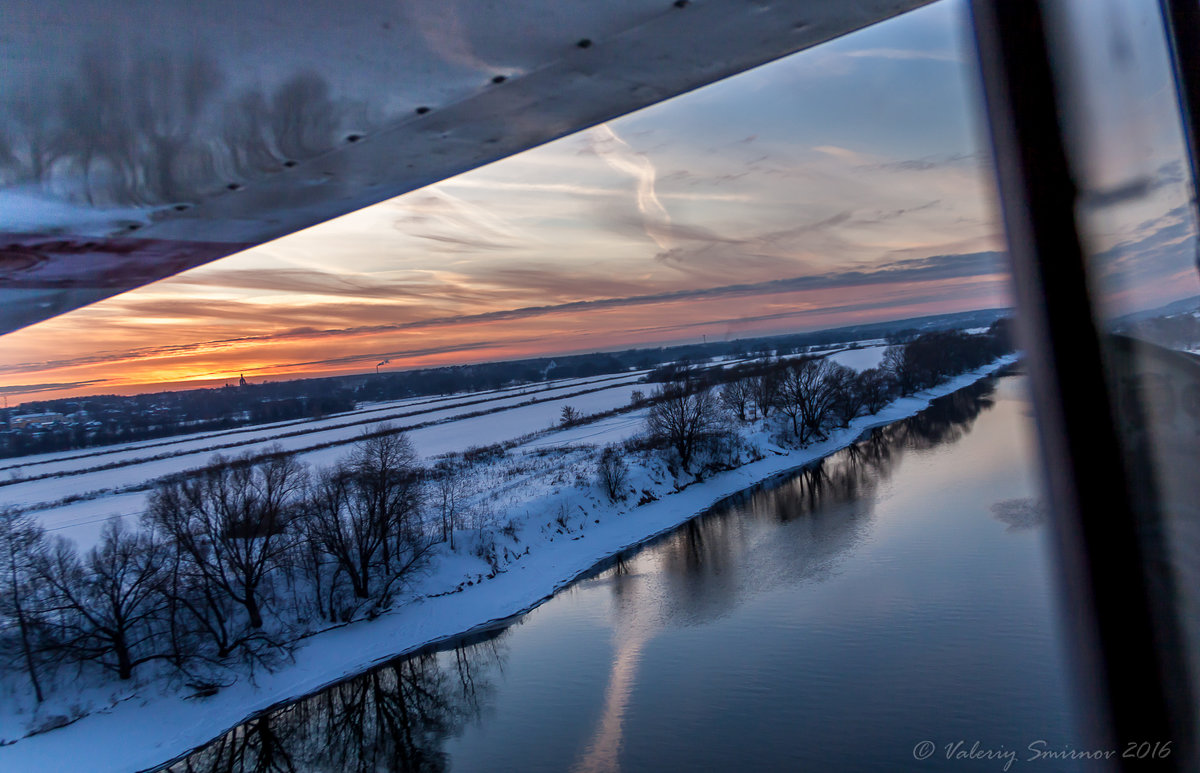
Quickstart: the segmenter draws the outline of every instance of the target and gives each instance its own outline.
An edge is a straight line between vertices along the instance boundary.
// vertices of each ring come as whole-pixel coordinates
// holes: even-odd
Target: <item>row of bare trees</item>
[[[219,669],[237,661],[266,666],[288,653],[288,643],[315,618],[340,622],[384,609],[425,564],[435,546],[461,525],[466,472],[447,461],[425,470],[406,435],[384,431],[365,436],[341,462],[313,473],[281,450],[263,457],[216,458],[205,470],[160,485],[153,493],[139,529],[114,519],[106,524],[96,545],[81,554],[65,538],[49,536],[30,516],[12,510],[0,511],[0,660],[10,672],[24,672],[39,703],[52,676],[66,667],[84,672],[104,670],[126,681],[145,664],[158,660],[196,686],[211,685]]]
[[[995,324],[987,333],[973,335],[957,331],[932,331],[886,349],[881,366],[857,372],[826,357],[780,360],[767,359],[732,369],[699,371],[682,370],[650,394],[647,432],[653,442],[672,451],[686,471],[699,452],[729,434],[729,422],[749,423],[777,416],[784,432],[800,445],[825,438],[830,429],[847,426],[860,415],[876,413],[895,398],[934,386],[949,377],[977,368],[1011,350],[1006,324]]]
[[[732,434],[733,424],[748,423],[774,416],[782,417],[786,429],[797,442],[804,443],[819,437],[833,424],[846,425],[863,411],[869,401],[880,406],[887,402],[883,398],[869,399],[878,374],[870,372],[859,373],[826,359],[805,359],[762,363],[754,374],[736,378],[718,387],[699,378],[684,378],[661,385],[651,395],[651,406],[646,419],[647,433],[653,442],[670,450],[685,470],[689,470],[697,455],[718,445]]]

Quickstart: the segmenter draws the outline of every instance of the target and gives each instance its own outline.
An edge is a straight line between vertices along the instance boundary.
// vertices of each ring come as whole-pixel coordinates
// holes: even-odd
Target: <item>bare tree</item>
[[[836,364],[826,359],[809,360],[791,364],[783,371],[779,384],[776,406],[791,419],[793,433],[802,444],[813,437],[822,434],[824,424],[829,415],[836,397],[836,389],[830,378]]]
[[[902,396],[911,394],[919,388],[917,376],[911,364],[908,360],[906,345],[895,345],[888,347],[885,351],[881,367],[893,380]]]
[[[357,492],[353,476],[345,464],[339,464],[331,469],[324,471],[313,480],[306,498],[303,516],[305,543],[318,548],[325,555],[331,558],[335,567],[334,576],[330,583],[330,593],[335,592],[337,576],[344,576],[350,585],[352,594],[359,599],[369,599],[373,571],[381,559],[388,536],[383,525],[371,519],[372,510],[360,506],[355,500]],[[320,595],[321,567],[317,565],[314,578]],[[331,600],[329,608],[332,617],[335,608]]]
[[[879,368],[872,368],[860,372],[856,378],[857,386],[859,393],[862,397],[865,410],[870,414],[875,414],[891,400],[893,389],[893,381],[885,371]]]
[[[860,389],[856,371],[834,362],[826,377],[834,393],[833,400],[830,409],[831,414],[841,427],[847,427],[851,421],[862,413],[865,402],[864,395]]]
[[[440,516],[442,541],[448,541],[451,549],[454,550],[454,533],[460,522],[464,508],[464,500],[469,490],[466,470],[461,466],[448,459],[438,463],[433,470],[431,497]]]
[[[348,465],[357,490],[358,505],[367,511],[365,517],[374,522],[382,524],[388,535],[384,545],[385,561],[392,561],[392,552],[403,555],[409,551],[412,541],[422,533],[419,505],[421,470],[415,449],[406,434],[392,431],[390,425],[384,424],[356,443],[348,460]]]
[[[621,456],[621,447],[616,445],[609,445],[602,450],[598,465],[598,475],[601,486],[611,501],[615,502],[623,498],[626,492],[624,490],[628,480],[628,470]]]
[[[769,410],[776,405],[780,376],[778,367],[774,367],[767,363],[768,368],[758,375],[751,377],[749,384],[753,403],[759,415],[765,418],[768,414]]]
[[[361,585],[356,590],[356,595],[365,591],[382,605],[387,603],[397,584],[423,565],[434,543],[427,531],[421,516],[421,487],[423,471],[414,448],[406,434],[391,431],[390,425],[383,425],[358,441],[345,463],[346,509],[341,528],[348,529],[351,525],[364,536],[360,547],[355,547],[352,553],[359,567]]]
[[[163,485],[152,495],[148,515],[153,526],[165,535],[205,586],[226,595],[244,609],[254,630],[263,627],[261,590],[264,582],[288,549],[288,527],[306,475],[303,466],[277,449],[272,456],[258,462],[247,456],[228,461],[218,456],[212,465],[195,478]]]
[[[95,662],[126,680],[132,677],[134,668],[146,662],[170,657],[164,634],[163,613],[165,602],[161,584],[166,574],[166,549],[152,534],[125,531],[119,518],[105,524],[100,541],[81,561],[70,543],[59,537],[38,562],[38,576],[50,590],[50,620],[54,630],[55,647],[79,662]]]
[[[0,601],[0,616],[15,622],[19,635],[22,658],[39,704],[44,699],[34,652],[34,628],[37,614],[28,604],[34,593],[34,565],[45,550],[44,532],[30,517],[10,508],[0,509],[0,587],[3,591]]]
[[[752,385],[750,379],[739,379],[723,386],[720,391],[720,401],[725,409],[736,416],[738,420],[743,422],[747,421],[747,409],[754,407],[754,398]]]
[[[802,404],[805,398],[803,391],[803,385],[796,368],[792,367],[787,369],[779,380],[773,402],[774,406],[791,420],[792,434],[803,442],[801,435],[802,421]]]
[[[670,382],[657,389],[652,396],[653,404],[645,421],[651,437],[672,447],[678,453],[683,469],[687,469],[695,453],[706,438],[718,429],[719,412],[714,398],[709,390],[688,383]]]
[[[395,584],[422,562],[432,544],[419,518],[421,470],[412,444],[403,433],[388,433],[385,426],[359,440],[349,457],[314,480],[306,497],[303,517],[305,541],[330,559],[332,570],[327,589],[329,615],[345,618],[353,613],[353,607],[338,612],[335,600],[342,577],[349,584],[352,597],[359,602],[374,599],[385,604]],[[315,569],[315,581],[321,586],[324,572],[319,564]]]
[[[295,524],[299,534],[287,557],[292,578],[303,578],[320,616],[332,620],[338,619],[335,598],[338,577],[335,560],[331,560],[327,522],[341,517],[346,508],[346,499],[349,495],[346,477],[338,466],[321,470],[309,478]]]

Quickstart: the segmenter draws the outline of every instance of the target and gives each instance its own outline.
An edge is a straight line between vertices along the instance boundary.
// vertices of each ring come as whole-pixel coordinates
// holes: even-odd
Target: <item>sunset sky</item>
[[[945,1],[573,136],[163,281],[5,336],[0,346],[0,388],[11,402],[86,393],[131,392],[249,380],[370,372],[383,360],[393,369],[770,334],[1011,304],[989,165],[976,116],[975,75],[961,3]],[[1126,306],[1144,306],[1199,292],[1189,258],[1192,233],[1179,159],[1159,149],[1178,139],[1169,133],[1135,156],[1157,183],[1153,195],[1119,217],[1100,217],[1095,247],[1111,252]],[[1144,252],[1159,257],[1137,292],[1129,291],[1128,259]],[[1166,110],[1172,96],[1154,81],[1141,110]]]

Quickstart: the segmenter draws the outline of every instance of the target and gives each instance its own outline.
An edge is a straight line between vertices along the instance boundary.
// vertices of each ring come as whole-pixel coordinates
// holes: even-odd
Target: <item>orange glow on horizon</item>
[[[126,394],[217,386],[236,382],[240,374],[252,381],[270,381],[373,373],[376,362],[391,360],[384,372],[582,353],[778,335],[1009,305],[1008,277],[1002,273],[917,283],[867,284],[852,289],[825,289],[668,301],[650,304],[553,311],[513,319],[438,321],[408,327],[358,330],[330,333],[320,330],[287,332],[279,337],[194,343],[181,336],[177,349],[163,328],[155,348],[37,372],[38,379],[49,382],[98,381],[45,394],[24,395],[33,400],[110,393]],[[0,374],[0,387],[20,384],[25,373]],[[46,326],[74,327],[70,316],[46,323]]]

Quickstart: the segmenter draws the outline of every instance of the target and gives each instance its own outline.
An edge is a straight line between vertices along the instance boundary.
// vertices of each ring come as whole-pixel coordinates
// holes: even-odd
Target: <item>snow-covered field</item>
[[[880,367],[887,345],[878,345],[852,349],[846,349],[830,355],[828,359],[856,370],[865,370]]]
[[[602,445],[621,442],[635,435],[643,429],[648,409],[642,408],[601,419],[578,426],[553,432],[517,446],[515,450],[584,445]]]
[[[566,429],[557,425],[563,407],[569,405],[586,416],[626,407],[634,390],[648,392],[654,386],[642,383],[646,371],[562,380],[497,390],[365,404],[357,410],[319,419],[289,421],[240,429],[214,431],[71,452],[17,458],[0,462],[0,504],[34,510],[43,527],[86,548],[96,541],[106,520],[117,518],[136,520],[145,509],[153,480],[206,465],[215,454],[233,455],[261,453],[275,446],[296,453],[299,460],[314,467],[329,466],[345,456],[356,437],[385,423],[406,429],[418,452],[426,458],[479,446],[510,442],[538,431],[542,433],[519,447],[530,449],[620,442],[635,434],[644,421],[645,410],[620,414]],[[830,359],[857,370],[879,366],[886,346],[881,344],[833,352]],[[747,361],[739,358],[721,366]]]
[[[217,452],[238,453],[254,449],[258,444],[297,438],[297,444],[310,445],[343,436],[353,437],[368,423],[389,421],[399,424],[412,424],[436,421],[466,413],[485,411],[595,389],[606,385],[634,383],[644,376],[644,371],[613,376],[601,376],[552,382],[547,385],[526,386],[494,391],[435,397],[424,397],[384,403],[367,403],[355,410],[320,419],[295,420],[239,429],[223,430],[76,451],[15,458],[0,464],[0,474],[11,480],[61,473],[72,473],[95,468],[197,452],[210,455]]]
[[[595,446],[628,437],[641,426],[639,412],[623,413],[531,438],[484,472],[483,495],[499,515],[515,524],[503,568],[488,580],[489,565],[472,555],[443,548],[406,602],[377,618],[326,630],[305,639],[285,667],[238,680],[208,698],[184,699],[176,687],[156,685],[98,687],[72,694],[70,700],[93,709],[65,727],[21,738],[30,726],[47,719],[0,709],[0,739],[21,739],[0,747],[0,770],[130,770],[150,768],[201,744],[256,711],[315,690],[345,676],[422,645],[488,625],[533,607],[604,558],[678,525],[728,495],[846,447],[867,428],[912,416],[937,397],[964,387],[1014,360],[1013,355],[915,396],[897,400],[873,416],[861,417],[823,441],[798,450],[775,445],[765,431],[745,438],[762,451],[756,460],[683,487],[660,463],[630,469],[632,489],[652,494],[653,500],[637,506],[632,498],[611,505],[589,478],[573,473],[593,469]],[[631,391],[648,387],[629,382],[612,382],[586,395],[559,394],[540,404],[523,406],[520,399],[490,416],[446,416],[448,421],[409,432],[421,454],[429,456],[451,450],[524,437],[555,424],[562,406],[569,404],[587,415],[628,404]],[[140,512],[143,493],[137,491],[45,510],[38,514],[48,527],[85,539],[96,530],[87,520]],[[112,480],[135,481],[138,475],[159,474],[157,462],[133,462],[129,474],[106,469]],[[345,453],[345,445],[303,453],[302,460],[323,465]],[[1,488],[0,497],[15,489],[30,497],[45,496],[32,482]],[[554,456],[538,456],[541,449],[570,446]],[[62,479],[71,483],[93,472]],[[180,456],[165,461],[179,467]]]
[[[150,491],[129,491],[161,477],[206,465],[217,451],[230,455],[265,451],[276,445],[295,453],[301,462],[318,467],[330,465],[346,455],[357,436],[386,422],[397,428],[406,428],[418,452],[426,458],[479,446],[501,443],[557,426],[563,406],[569,405],[585,416],[627,406],[634,390],[648,391],[649,386],[638,381],[646,374],[639,373],[571,380],[550,388],[488,395],[462,396],[425,406],[399,405],[382,409],[376,404],[338,417],[245,432],[236,436],[237,446],[217,446],[230,437],[187,436],[172,444],[116,451],[104,457],[76,457],[62,462],[45,459],[22,466],[16,473],[31,480],[0,485],[0,502],[33,509],[43,526],[86,547],[97,538],[105,519],[139,515],[144,509]]]

